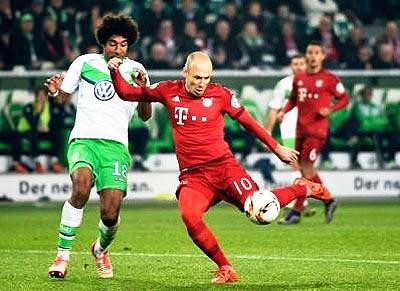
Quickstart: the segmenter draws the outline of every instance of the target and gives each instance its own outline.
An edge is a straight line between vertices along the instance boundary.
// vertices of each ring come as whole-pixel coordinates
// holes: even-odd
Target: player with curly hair
[[[104,17],[96,32],[97,41],[103,48],[103,54],[87,54],[79,56],[71,65],[66,74],[57,74],[46,80],[49,95],[57,99],[61,103],[70,98],[70,94],[78,91],[78,98],[76,118],[75,124],[71,132],[67,155],[70,175],[72,182],[72,193],[68,201],[64,202],[59,230],[58,251],[55,259],[48,272],[51,277],[63,279],[66,275],[72,246],[83,216],[84,207],[89,198],[91,189],[95,184],[100,200],[99,237],[91,244],[90,249],[95,259],[99,276],[103,278],[111,278],[113,274],[112,267],[107,249],[115,238],[120,222],[119,211],[127,189],[127,172],[131,163],[131,159],[128,149],[128,125],[135,109],[138,111],[140,119],[147,120],[152,112],[150,103],[134,103],[121,100],[116,94],[107,65],[108,60],[115,57],[121,59],[122,72],[128,82],[133,83],[131,75],[133,69],[145,70],[143,65],[127,58],[128,47],[136,42],[139,34],[137,24],[130,17],[109,15]]]

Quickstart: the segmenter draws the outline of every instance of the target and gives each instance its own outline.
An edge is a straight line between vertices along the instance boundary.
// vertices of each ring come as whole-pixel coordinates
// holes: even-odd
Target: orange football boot
[[[239,278],[236,272],[233,268],[233,267],[229,265],[225,265],[218,268],[215,273],[215,277],[211,280],[211,283],[216,284],[223,284],[237,281]]]
[[[113,272],[111,263],[108,251],[105,251],[101,257],[97,257],[94,253],[94,250],[95,244],[97,240],[95,240],[90,246],[90,250],[93,256],[94,256],[98,274],[102,278],[112,278],[113,276]]]
[[[328,190],[325,185],[317,183],[312,182],[302,177],[300,177],[295,179],[293,184],[296,185],[304,185],[308,188],[310,189],[310,193],[306,196],[309,197],[314,198],[326,202],[330,201],[332,199],[332,195],[331,194]]]

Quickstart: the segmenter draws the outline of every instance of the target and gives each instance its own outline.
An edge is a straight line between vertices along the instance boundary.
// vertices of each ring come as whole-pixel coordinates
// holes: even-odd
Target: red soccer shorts
[[[296,150],[300,152],[299,162],[300,161],[313,163],[315,162],[325,143],[326,139],[322,138],[306,137],[296,137]]]
[[[209,207],[223,200],[234,205],[243,211],[244,202],[248,196],[259,189],[258,185],[253,180],[249,175],[231,155],[226,158],[220,159],[219,160],[197,168],[184,171],[182,171],[179,177],[180,183],[176,192],[177,198],[184,187],[188,187],[207,198],[209,202]]]

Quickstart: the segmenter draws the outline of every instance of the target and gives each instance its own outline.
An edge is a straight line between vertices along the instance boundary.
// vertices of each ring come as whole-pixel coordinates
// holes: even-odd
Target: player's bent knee
[[[194,213],[189,210],[181,210],[180,215],[182,219],[184,222],[188,222],[196,220],[201,220],[201,215]]]
[[[117,209],[113,207],[101,207],[100,215],[101,221],[102,219],[103,224],[109,227],[116,225],[118,223],[119,215],[119,209]]]
[[[193,210],[195,209],[180,209],[180,215],[182,219],[186,226],[192,226],[197,224],[202,221],[202,213]]]
[[[105,225],[109,227],[116,225],[118,223],[119,215],[119,210],[117,209],[112,209],[102,208],[101,211],[100,217],[104,224]]]
[[[269,224],[275,220],[278,217],[280,209],[280,204],[278,200],[274,194],[270,191],[266,190],[259,190],[248,196],[245,202],[244,208],[246,215],[252,223],[260,224],[264,225]]]

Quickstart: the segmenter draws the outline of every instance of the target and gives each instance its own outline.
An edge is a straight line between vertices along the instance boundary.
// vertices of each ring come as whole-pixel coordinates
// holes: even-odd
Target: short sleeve
[[[78,87],[81,73],[81,71],[84,61],[84,55],[80,56],[76,59],[73,62],[70,66],[61,85],[60,89],[65,92],[69,94],[72,94],[77,88]]]
[[[337,76],[332,75],[331,82],[330,90],[333,95],[337,97],[341,96],[346,93],[344,86]]]

